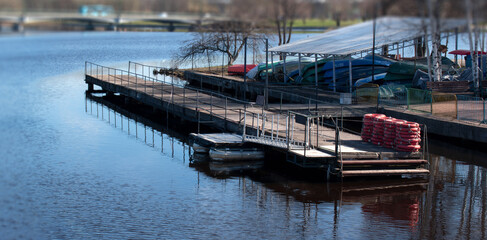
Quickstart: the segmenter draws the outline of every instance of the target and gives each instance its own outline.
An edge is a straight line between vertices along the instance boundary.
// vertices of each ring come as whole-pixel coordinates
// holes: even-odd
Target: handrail
[[[279,119],[285,120],[284,114],[261,114],[251,111],[247,112],[248,109],[253,109],[253,104],[249,102],[229,97],[219,93],[215,93],[207,90],[195,88],[188,86],[183,87],[177,86],[174,82],[168,83],[166,81],[132,72],[105,66],[87,61],[85,64],[85,74],[88,76],[93,76],[101,79],[101,75],[115,83],[125,87],[130,88],[138,92],[152,96],[159,94],[162,100],[166,96],[171,96],[168,102],[168,107],[177,105],[185,107],[189,104],[195,107],[195,113],[205,112],[210,114],[210,118],[217,117],[223,119],[227,119],[228,112],[237,113],[241,114],[243,109],[245,114],[250,112],[253,122],[257,118],[257,131],[256,138],[260,138],[267,141],[270,139],[277,142],[285,143],[290,149],[298,147],[306,149],[312,149],[316,147],[311,137],[315,135],[317,140],[320,134],[318,128],[325,125],[323,121],[312,119],[327,117],[323,115],[309,115],[290,111],[286,121],[291,121],[286,128],[285,140],[283,135],[279,136],[279,126],[281,123],[281,131],[285,130],[282,126],[284,122],[279,122]],[[296,122],[295,116],[302,116],[308,119],[304,131],[301,127],[295,128]],[[231,104],[241,104],[241,108],[237,109],[234,108],[228,109],[229,100]],[[174,102],[174,96],[182,96],[183,102]],[[304,141],[295,139],[299,135],[304,132]],[[274,126],[276,126],[276,135],[274,138]],[[188,90],[194,91],[188,95]],[[161,83],[161,85],[156,86],[155,83]],[[316,146],[320,143],[316,140]],[[276,115],[281,117],[274,118]],[[277,125],[274,120],[277,119]]]
[[[320,100],[316,98],[307,97],[302,95],[281,90],[270,87],[268,90],[270,92],[275,92],[289,95],[294,97],[303,99],[309,103],[310,104],[312,103],[317,104],[315,103],[322,104],[327,104],[328,102]],[[133,64],[137,69],[137,66],[141,66],[142,68],[147,67],[149,73],[153,72],[154,69],[162,69],[162,68],[166,69],[168,68],[161,67],[145,64],[134,62],[129,62],[129,70],[130,68],[130,64]],[[331,91],[326,91],[319,89],[315,89],[315,91],[317,91],[321,93],[331,93]],[[295,88],[298,86],[288,86],[282,85],[284,86],[279,86],[279,88]],[[208,76],[206,76],[211,78],[222,79],[221,77]],[[310,86],[306,86],[307,89]]]
[[[169,83],[159,79],[123,70],[105,66],[93,62],[85,61],[85,75],[100,77],[100,75],[107,75],[109,79],[113,79],[115,83],[119,81],[121,86],[132,83],[135,83],[135,91],[141,92],[144,94],[155,95],[156,88],[154,85],[155,82],[161,83],[172,87],[171,90],[167,91],[163,84],[160,90],[164,93],[165,92],[172,94],[172,95],[183,96],[184,102],[187,100],[194,101],[198,103],[197,111],[208,111],[213,116],[225,117],[223,115],[214,113],[213,108],[225,109],[225,107],[218,104],[220,103],[223,105],[222,99],[227,105],[229,100],[235,103],[243,104],[245,109],[247,106],[254,107],[251,102],[244,101],[217,93],[202,89],[199,89],[188,86],[181,87],[173,82]],[[214,96],[218,96],[220,100],[215,102],[211,100],[210,103],[201,99],[201,97],[194,98],[185,96],[185,89],[195,91],[199,96],[199,93],[204,93],[210,96],[210,100]],[[145,91],[140,91],[139,88],[139,79],[146,81],[143,85]],[[183,94],[174,91],[174,87],[178,87],[179,89],[183,89]],[[148,86],[152,87],[152,94],[146,90]],[[209,106],[210,110],[202,108],[203,105]],[[153,82],[152,86],[146,82],[151,81]],[[135,81],[130,79],[131,76],[135,77]],[[231,112],[239,112],[236,110],[232,109]],[[170,102],[174,105],[174,100]],[[156,92],[160,92],[158,88]]]

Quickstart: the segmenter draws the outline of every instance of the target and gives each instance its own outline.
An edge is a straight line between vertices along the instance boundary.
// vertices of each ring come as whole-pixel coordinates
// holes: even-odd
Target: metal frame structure
[[[349,81],[350,92],[352,92],[352,69],[351,62],[352,56],[367,54],[371,53],[375,56],[375,50],[387,47],[387,52],[396,51],[398,55],[401,49],[404,56],[404,49],[413,46],[417,49],[417,43],[416,39],[424,37],[429,44],[431,38],[427,37],[430,31],[426,34],[422,29],[407,27],[408,22],[414,23],[420,26],[424,26],[428,29],[429,24],[425,23],[427,19],[411,17],[383,17],[376,20],[350,26],[324,33],[318,36],[302,40],[289,44],[283,45],[270,49],[271,57],[275,54],[283,56],[284,62],[284,66],[283,71],[286,72],[285,65],[285,59],[289,56],[298,56],[299,64],[302,57],[315,57],[315,63],[317,59],[332,58],[333,64],[333,74],[334,92],[336,92],[335,58],[349,59]],[[369,39],[365,36],[363,40],[357,39],[348,41],[354,44],[348,49],[342,46],[347,42],[347,34],[351,34],[351,31],[359,29],[366,29],[372,27],[373,37],[368,44]],[[440,31],[447,32],[454,30],[456,35],[455,50],[458,48],[458,29],[467,25],[466,21],[457,19],[445,19],[445,25]],[[337,41],[337,37],[343,39],[344,43],[340,43],[335,46],[329,42],[323,41],[323,44],[318,44],[320,39],[331,40]],[[385,26],[389,23],[406,28],[404,29],[395,29]],[[315,73],[315,84],[318,88],[318,77]],[[376,34],[376,27],[378,21],[378,27],[382,26]],[[399,37],[392,39],[396,33]],[[386,32],[393,30],[394,34]],[[449,33],[445,36],[441,38],[449,37]],[[319,48],[313,48],[314,45],[319,46]],[[274,66],[272,61],[272,68]],[[361,43],[356,41],[362,41]]]

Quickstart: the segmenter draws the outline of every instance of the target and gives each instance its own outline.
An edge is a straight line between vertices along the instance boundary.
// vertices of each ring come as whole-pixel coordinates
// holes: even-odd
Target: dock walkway
[[[259,144],[276,150],[285,152],[289,161],[301,166],[323,166],[327,164],[329,170],[342,176],[347,176],[346,161],[361,159],[370,160],[362,166],[381,165],[387,165],[385,169],[375,167],[366,171],[350,173],[350,176],[379,174],[392,175],[407,173],[427,174],[427,170],[422,168],[421,164],[404,162],[403,160],[420,159],[423,154],[399,152],[363,142],[358,135],[349,133],[327,126],[324,121],[330,116],[319,115],[313,116],[289,111],[285,113],[279,111],[265,110],[262,106],[205,90],[184,86],[180,86],[142,75],[118,69],[111,68],[86,62],[85,81],[88,85],[88,91],[93,91],[96,84],[109,94],[119,94],[127,99],[132,99],[158,110],[164,111],[186,120],[200,124],[205,124],[229,132],[242,133],[243,141]],[[399,163],[407,166],[399,169],[393,167]],[[397,160],[393,164],[382,160]],[[411,169],[423,169],[420,171],[411,171]],[[310,161],[318,164],[310,165]]]

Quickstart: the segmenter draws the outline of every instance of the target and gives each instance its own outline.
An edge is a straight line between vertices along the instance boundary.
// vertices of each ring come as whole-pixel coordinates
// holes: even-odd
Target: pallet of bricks
[[[406,152],[418,152],[421,148],[420,144],[421,138],[421,131],[419,123],[388,117],[383,114],[365,114],[363,118],[363,123],[361,135],[363,141],[372,143],[376,145],[388,148],[393,148],[399,151]]]

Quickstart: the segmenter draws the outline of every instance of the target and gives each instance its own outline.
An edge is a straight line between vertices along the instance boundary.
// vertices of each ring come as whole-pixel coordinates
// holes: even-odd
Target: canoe
[[[232,161],[253,160],[258,160],[262,159],[266,156],[265,155],[264,151],[257,148],[211,148],[209,152],[210,158],[214,161]]]
[[[456,50],[449,52],[449,54],[458,55],[470,55],[471,53],[471,51],[469,50]],[[478,51],[477,54],[482,55],[487,54],[486,52]]]
[[[362,78],[357,80],[354,85],[355,87],[359,87],[363,85],[364,84],[373,82],[372,81],[372,76],[370,76],[368,77]],[[375,74],[374,77],[374,81],[376,81],[384,79],[387,73],[381,73],[379,74]]]
[[[252,69],[256,67],[258,65],[252,64],[247,64],[246,66],[243,64],[234,64],[236,65],[229,66],[228,69],[228,74],[231,75],[244,75],[244,72],[248,72]],[[246,68],[246,71],[243,70]]]
[[[352,63],[352,69],[353,67],[372,66],[375,62],[375,67],[379,66],[386,67],[390,66],[393,62],[391,61],[387,61],[379,59],[375,59],[374,62],[371,59],[367,59],[363,58],[365,59],[355,59],[351,61]],[[349,60],[338,60],[340,61],[335,61],[335,70],[342,68],[349,68]],[[327,71],[329,70],[333,71],[333,61],[331,61],[324,64],[323,69],[323,70]]]
[[[352,67],[352,79],[358,79],[370,76],[372,75],[372,67],[370,66],[363,66],[359,67]],[[349,77],[349,68],[340,68],[335,70],[335,75],[337,79],[340,78]],[[387,72],[388,68],[389,67],[379,66],[375,66],[374,69],[375,74],[383,73]],[[333,71],[326,71],[324,74],[325,80],[326,78],[333,79]]]

